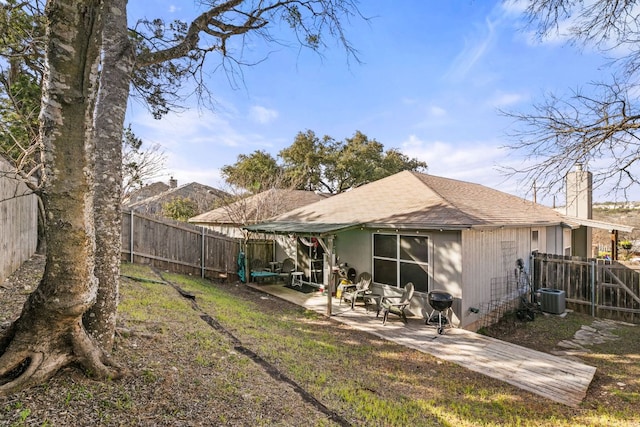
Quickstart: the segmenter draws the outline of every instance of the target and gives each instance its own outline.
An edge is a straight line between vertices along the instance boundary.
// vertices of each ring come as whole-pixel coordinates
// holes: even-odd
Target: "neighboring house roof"
[[[157,195],[162,193],[170,189],[169,185],[163,182],[156,182],[154,183],[145,185],[145,186],[136,190],[132,191],[130,195],[124,200],[124,205],[129,205]]]
[[[188,219],[190,223],[204,224],[223,224],[244,225],[254,223],[318,201],[326,198],[326,195],[321,195],[311,191],[297,190],[271,189],[237,201],[227,206],[221,207]]]
[[[153,214],[162,214],[162,206],[166,203],[179,198],[190,199],[197,203],[199,212],[203,212],[209,210],[219,199],[229,197],[227,193],[212,187],[194,182],[174,188],[171,188],[161,193],[133,203],[126,205],[126,208],[133,210],[137,212]]]
[[[567,225],[564,216],[548,207],[477,184],[409,171],[404,171],[321,201],[288,212],[273,219],[269,222],[246,227],[254,231],[292,233],[290,232],[327,233],[358,226],[406,229],[456,229],[534,226]]]

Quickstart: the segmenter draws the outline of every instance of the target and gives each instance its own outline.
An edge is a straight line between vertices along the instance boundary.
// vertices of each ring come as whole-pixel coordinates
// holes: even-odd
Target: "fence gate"
[[[590,314],[599,317],[625,321],[633,323],[640,323],[640,271],[629,267],[617,262],[610,263],[599,260],[537,253],[533,257],[532,282],[534,289],[547,288],[563,290],[565,294],[567,305],[576,311]]]

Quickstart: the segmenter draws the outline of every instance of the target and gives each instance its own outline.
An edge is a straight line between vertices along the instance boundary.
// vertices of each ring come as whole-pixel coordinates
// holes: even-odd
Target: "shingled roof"
[[[407,229],[455,229],[536,226],[546,226],[566,224],[563,215],[545,206],[477,184],[409,171],[404,171],[315,203],[287,212],[267,222],[246,228],[256,231],[281,232],[328,232],[356,226]]]
[[[282,189],[271,189],[252,196],[235,202],[227,206],[218,208],[190,218],[188,222],[199,224],[232,224],[236,225],[240,222],[244,224],[254,223],[318,201],[328,197],[311,191]],[[240,221],[241,217],[244,221]]]
[[[175,188],[171,188],[149,197],[126,204],[125,208],[136,212],[160,215],[162,214],[162,206],[166,203],[170,202],[179,198],[189,199],[197,204],[199,213],[206,211],[216,204],[218,200],[230,197],[227,193],[221,190],[202,184],[196,182],[192,182]]]

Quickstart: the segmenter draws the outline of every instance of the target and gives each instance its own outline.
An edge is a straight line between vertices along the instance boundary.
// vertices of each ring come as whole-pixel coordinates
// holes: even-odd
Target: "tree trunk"
[[[94,109],[97,90],[101,29],[101,0],[49,0],[46,10],[48,43],[47,47],[41,116],[41,132],[45,157],[45,181],[42,193],[47,215],[46,222],[47,255],[44,276],[38,287],[27,300],[20,316],[0,341],[0,396],[46,380],[70,362],[78,362],[96,376],[117,376],[119,371],[110,367],[108,356],[84,328],[82,321],[83,314],[95,303],[98,284],[94,272],[95,237],[93,211],[93,151],[92,138]]]
[[[96,106],[94,139],[96,156],[95,175],[94,213],[96,234],[95,273],[99,283],[96,302],[84,317],[85,327],[100,343],[105,350],[110,351],[113,345],[119,292],[120,259],[121,245],[121,213],[120,206],[122,191],[122,136],[130,82],[133,69],[133,51],[128,37],[127,26],[126,0],[112,0],[110,13],[106,14],[103,35],[103,61],[101,69],[99,90]]]

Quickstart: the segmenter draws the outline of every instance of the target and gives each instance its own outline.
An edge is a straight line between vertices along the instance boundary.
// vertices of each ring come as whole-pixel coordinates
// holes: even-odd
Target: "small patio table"
[[[365,304],[366,307],[367,303],[367,299],[372,300],[376,303],[376,316],[378,316],[380,312],[381,307],[382,295],[380,294],[370,293],[372,294],[365,294],[363,297]]]

